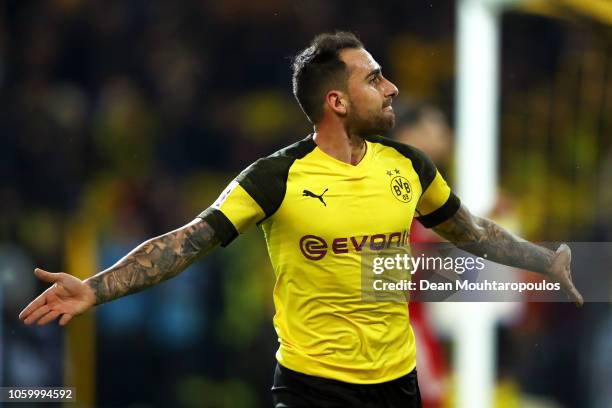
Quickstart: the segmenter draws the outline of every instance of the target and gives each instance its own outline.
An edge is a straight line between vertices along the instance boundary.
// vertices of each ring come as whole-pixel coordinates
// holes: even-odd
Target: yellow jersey
[[[362,301],[361,284],[361,253],[367,249],[375,250],[408,244],[410,222],[416,217],[425,227],[433,227],[454,215],[460,204],[430,159],[417,149],[380,136],[366,137],[366,153],[357,165],[346,164],[323,152],[310,136],[254,163],[237,176],[222,193],[214,204],[199,216],[211,225],[225,246],[255,223],[263,229],[276,280],[273,294],[275,307],[274,325],[280,345],[276,355],[278,362],[289,369],[310,375],[352,383],[369,384],[390,381],[411,372],[416,366],[415,338],[409,323],[407,303]]]

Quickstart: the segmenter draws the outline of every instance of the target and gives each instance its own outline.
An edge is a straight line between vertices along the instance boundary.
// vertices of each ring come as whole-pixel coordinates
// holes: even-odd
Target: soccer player
[[[97,305],[134,293],[177,275],[189,265],[218,246],[227,246],[242,232],[257,223],[263,230],[276,278],[273,294],[276,312],[273,322],[280,341],[272,390],[275,407],[417,407],[421,405],[415,366],[415,343],[405,303],[361,301],[361,255],[364,250],[407,241],[407,228],[414,217],[449,241],[477,255],[504,264],[540,272],[558,281],[577,304],[583,300],[570,279],[570,249],[563,245],[555,252],[520,240],[489,220],[473,216],[452,192],[430,159],[416,149],[381,137],[395,126],[392,100],[398,93],[397,87],[383,76],[381,67],[352,33],[319,34],[293,61],[293,92],[300,106],[314,126],[314,133],[295,143],[251,164],[230,183],[214,204],[185,226],[144,242],[111,267],[83,281],[64,273],[51,273],[36,268],[36,277],[53,284],[19,314],[26,324],[46,324],[58,318],[60,325],[66,325],[73,317]]]

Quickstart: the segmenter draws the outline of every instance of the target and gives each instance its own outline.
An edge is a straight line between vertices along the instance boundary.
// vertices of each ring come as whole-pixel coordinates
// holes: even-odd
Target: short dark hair
[[[353,33],[339,31],[334,33],[325,33],[317,35],[307,47],[294,57],[292,64],[293,70],[292,82],[293,86],[293,93],[304,113],[313,124],[319,121],[323,115],[323,97],[332,87],[345,88],[347,76],[346,64],[340,59],[339,55],[342,50],[352,48],[364,48],[362,43]]]

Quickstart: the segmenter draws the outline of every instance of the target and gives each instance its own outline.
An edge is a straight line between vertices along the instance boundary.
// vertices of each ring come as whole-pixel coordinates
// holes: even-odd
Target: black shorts
[[[421,398],[418,385],[416,369],[404,376],[391,381],[377,384],[354,384],[312,376],[296,372],[277,364],[274,376],[274,383],[272,390],[274,408],[404,408],[421,408]]]

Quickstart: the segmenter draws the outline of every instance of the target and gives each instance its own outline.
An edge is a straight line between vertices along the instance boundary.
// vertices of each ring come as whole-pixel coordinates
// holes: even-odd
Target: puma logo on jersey
[[[308,190],[304,189],[303,192],[302,196],[305,196],[314,198],[318,198],[325,207],[327,205],[323,199],[323,195],[328,191],[328,188],[327,188],[319,195],[315,194]]]

